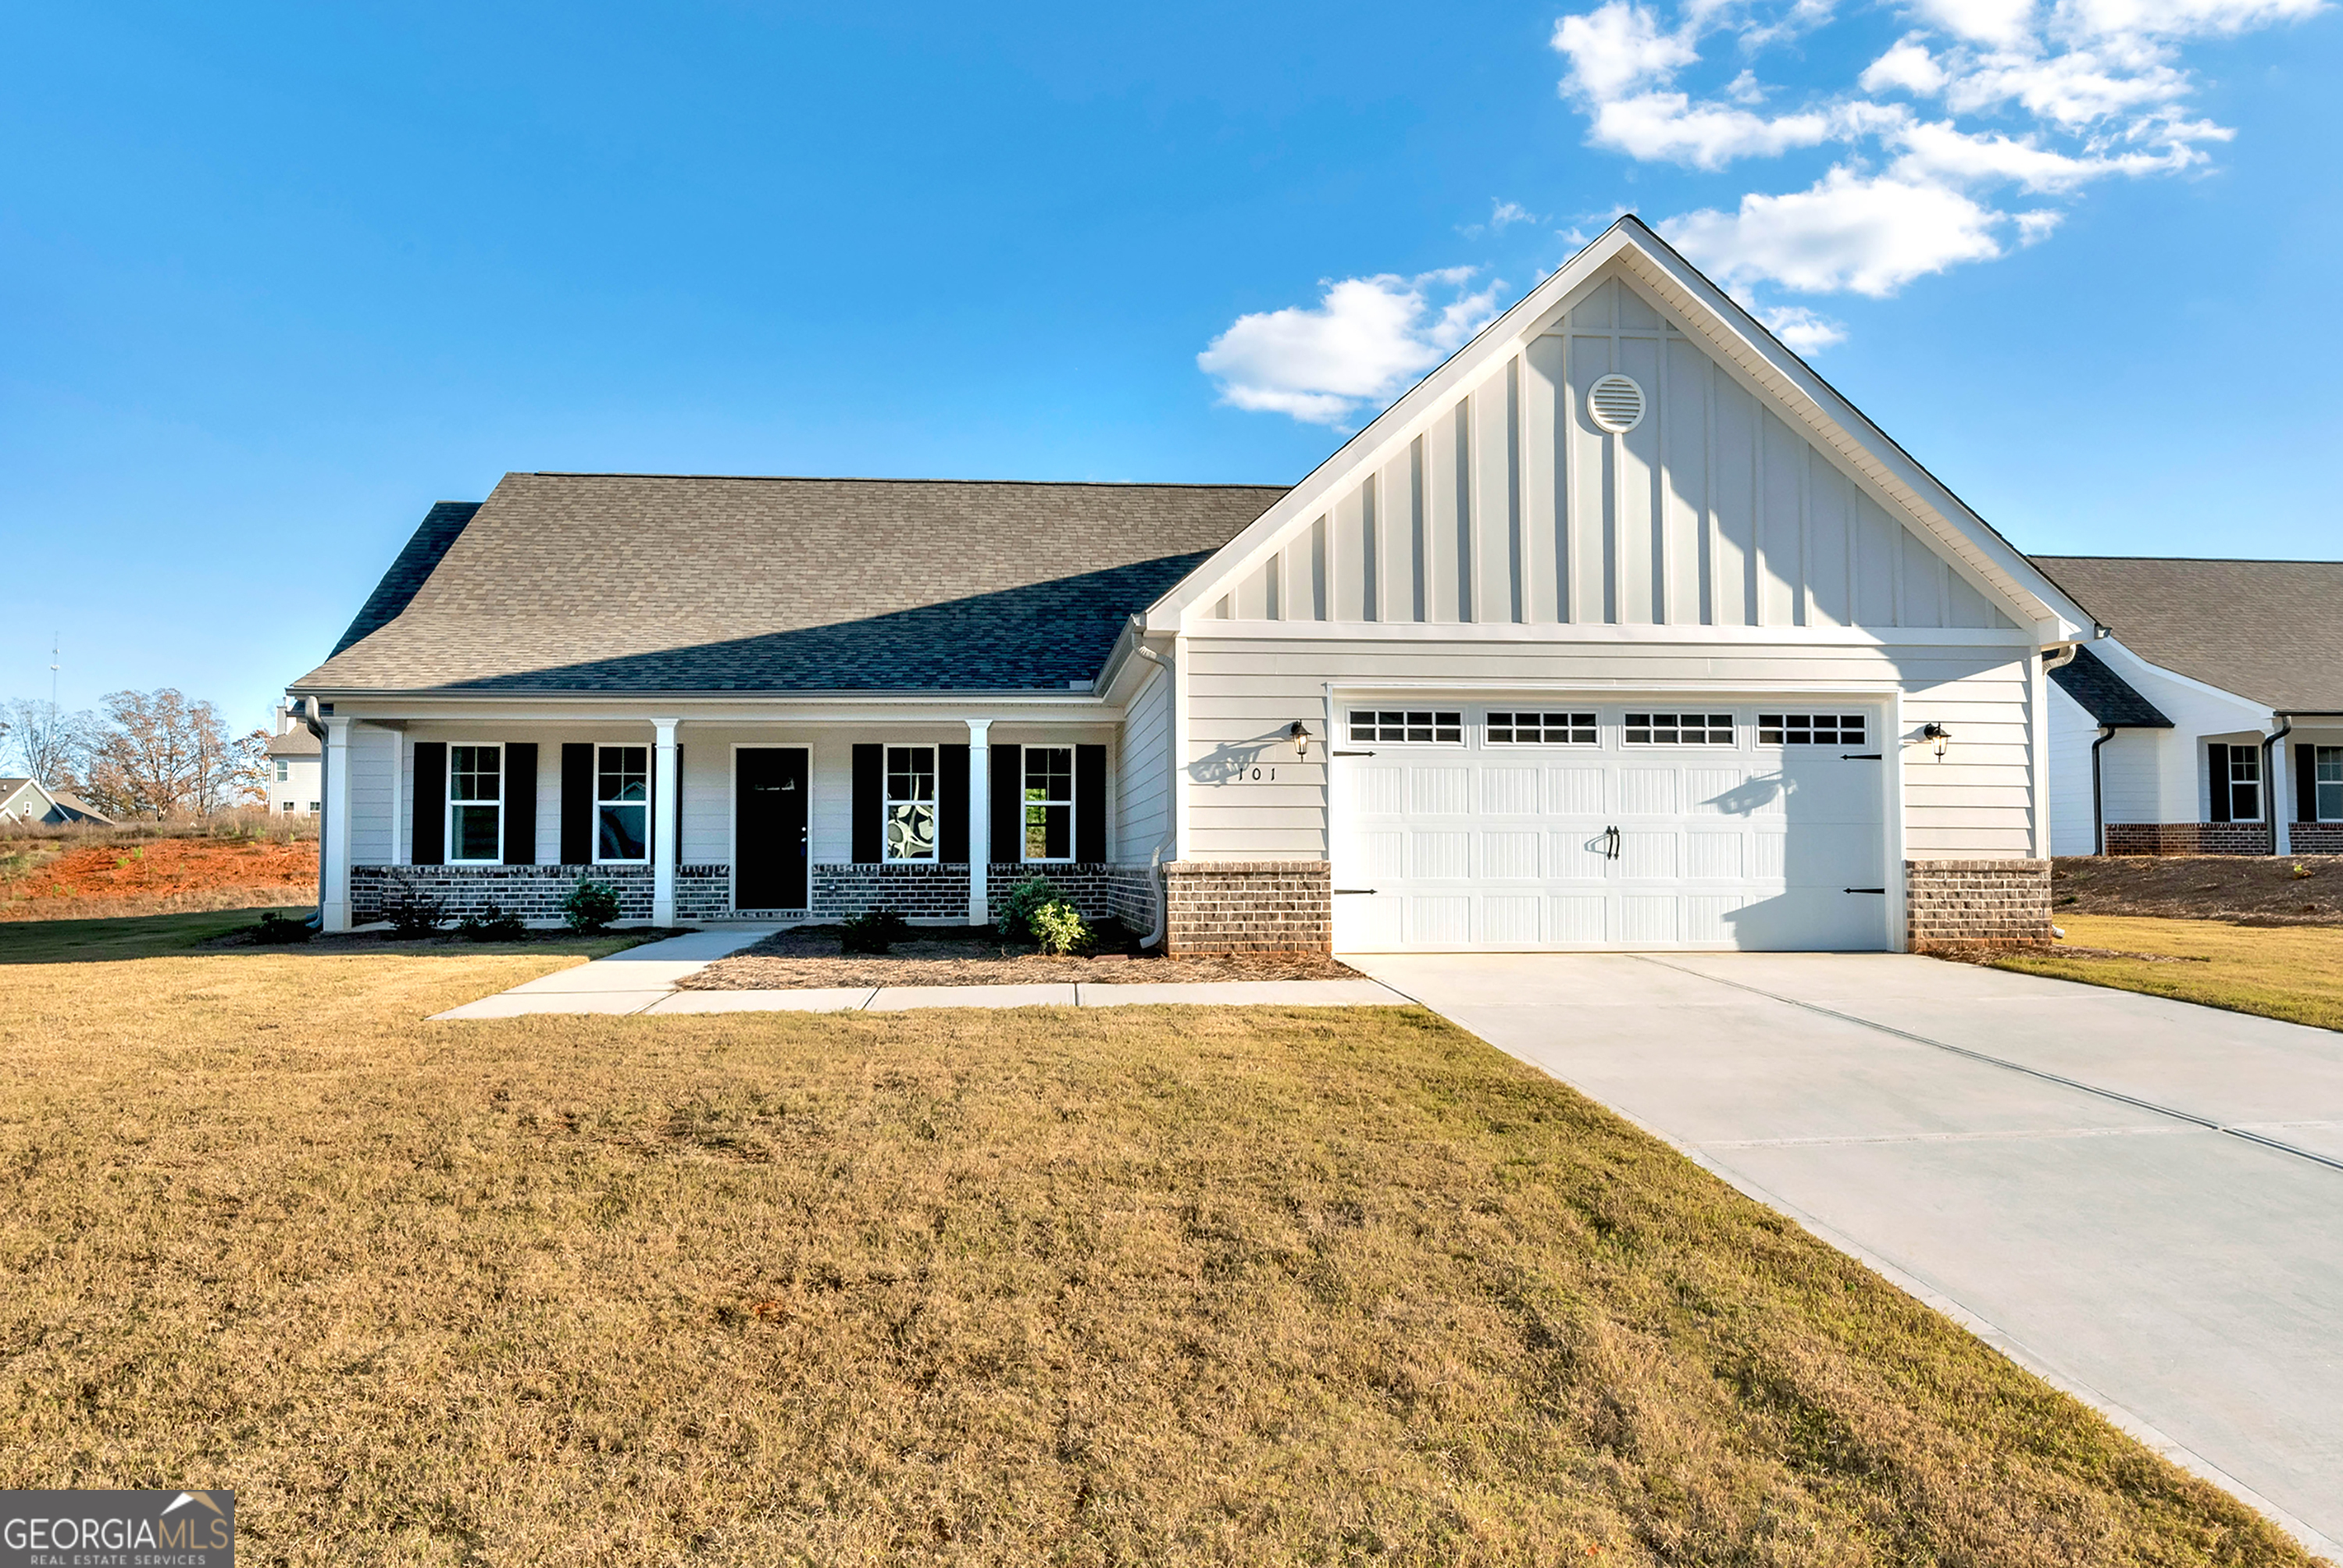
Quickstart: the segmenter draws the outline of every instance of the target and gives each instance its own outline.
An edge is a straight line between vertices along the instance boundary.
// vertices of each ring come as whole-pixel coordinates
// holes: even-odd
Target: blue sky
[[[2343,555],[2330,464],[2343,444],[2342,331],[2327,299],[2343,236],[2343,22],[2318,0],[1952,0],[1905,5],[1577,4],[868,9],[709,4],[0,7],[13,82],[0,107],[0,696],[46,695],[49,633],[61,631],[68,707],[119,687],[176,684],[256,724],[284,683],[316,662],[432,499],[481,498],[508,468],[1284,482],[1477,320],[1516,297],[1623,207],[1640,211],[1813,348],[1815,366],[2022,547],[2051,552]]]

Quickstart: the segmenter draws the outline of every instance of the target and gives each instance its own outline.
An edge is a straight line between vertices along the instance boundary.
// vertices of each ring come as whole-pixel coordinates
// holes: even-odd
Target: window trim
[[[2313,791],[2311,820],[2318,822],[2343,822],[2343,745],[2313,744]],[[2321,809],[2319,802],[2325,785],[2334,788],[2338,809],[2330,816]],[[2332,779],[2323,779],[2318,774],[2331,755],[2338,776]]]
[[[454,742],[447,746],[445,788],[444,863],[450,865],[479,866],[503,863],[506,774],[502,742]],[[460,753],[491,751],[496,759],[497,796],[492,802],[458,797],[457,791],[458,759]],[[460,836],[458,830],[459,814],[466,809],[477,809],[484,806],[493,807],[496,823],[493,854],[488,859],[464,858],[458,853]]]
[[[881,748],[880,803],[880,863],[891,865],[938,865],[941,863],[940,747],[934,743],[887,743]],[[897,857],[887,834],[890,809],[899,804],[922,804],[915,796],[900,801],[892,795],[892,754],[898,750],[926,752],[929,759],[928,776],[934,792],[925,800],[932,814],[931,851],[921,857]]]
[[[1602,745],[1601,712],[1534,709],[1499,710],[1483,710],[1482,729],[1483,745],[1508,748],[1530,747],[1598,748]],[[1524,714],[1535,720],[1536,739],[1522,739],[1519,733]],[[1497,736],[1500,717],[1509,721],[1501,727],[1509,732],[1503,739]],[[1561,739],[1553,738],[1552,732],[1558,729],[1565,732]],[[1559,727],[1547,721],[1558,718],[1564,721]],[[1582,729],[1587,734],[1584,739],[1575,738]]]
[[[2231,743],[2227,748],[2227,777],[2219,782],[2227,791],[2230,822],[2258,823],[2263,816],[2261,751],[2259,745]],[[2252,808],[2248,810],[2239,809],[2239,788],[2252,790]],[[2241,769],[2251,777],[2240,778]]]
[[[1076,862],[1075,849],[1079,842],[1075,748],[1073,743],[1027,745],[1021,749],[1019,768],[1019,862],[1025,864],[1071,865]],[[1062,807],[1066,813],[1067,828],[1066,836],[1067,854],[1062,857],[1035,856],[1029,853],[1031,829],[1025,814],[1031,807]],[[1031,771],[1035,753],[1063,752],[1067,763],[1064,772],[1066,794],[1062,799],[1035,799],[1031,797]]]
[[[1344,731],[1349,743],[1387,746],[1403,745],[1463,748],[1467,727],[1463,709],[1422,709],[1363,707],[1346,709]],[[1405,739],[1405,732],[1413,727],[1432,730],[1431,739]],[[1396,728],[1403,733],[1400,739],[1386,738],[1382,732],[1387,728]],[[1420,713],[1427,721],[1420,726],[1413,725],[1413,719]],[[1369,734],[1360,734],[1361,719],[1366,719]],[[1386,726],[1385,719],[1395,719],[1397,723]],[[1442,731],[1454,732],[1443,739]]]
[[[1835,709],[1826,712],[1818,710],[1759,713],[1755,726],[1756,743],[1761,746],[1867,746],[1870,739],[1868,715]],[[1828,720],[1827,737],[1815,733],[1818,721]],[[1801,721],[1806,728],[1805,735],[1794,732]],[[1856,729],[1853,739],[1847,737],[1850,721]],[[1769,739],[1768,729],[1775,732]]]
[[[591,835],[591,864],[640,866],[651,863],[653,822],[651,813],[656,759],[655,750],[647,744],[624,742],[594,742]],[[600,795],[603,752],[612,749],[644,751],[644,799],[639,802],[604,799]],[[640,805],[643,814],[642,843],[645,852],[639,858],[605,857],[601,852],[601,819],[605,807],[631,807]]]

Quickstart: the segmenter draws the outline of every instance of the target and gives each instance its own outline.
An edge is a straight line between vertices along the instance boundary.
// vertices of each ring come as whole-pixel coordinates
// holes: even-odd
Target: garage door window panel
[[[1462,745],[1463,733],[1462,710],[1413,709],[1353,709],[1349,715],[1349,735],[1351,741],[1366,743]]]
[[[1698,713],[1629,712],[1624,716],[1623,740],[1629,746],[1732,746],[1736,743],[1733,716],[1728,713]]]
[[[1594,746],[1599,743],[1597,715],[1592,712],[1537,712],[1514,710],[1489,712],[1484,731],[1487,745]]]
[[[1758,716],[1758,739],[1760,745],[1814,745],[1859,747],[1865,746],[1867,725],[1864,715],[1834,714],[1777,713]]]

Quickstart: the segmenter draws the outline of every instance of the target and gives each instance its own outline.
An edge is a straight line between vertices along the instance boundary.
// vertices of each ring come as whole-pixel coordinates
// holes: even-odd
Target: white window
[[[2260,782],[2260,753],[2258,748],[2251,745],[2231,745],[2227,748],[2227,762],[2225,779],[2216,779],[2215,789],[2227,789],[2231,820],[2238,822],[2258,821],[2261,816],[2259,791]]]
[[[289,781],[289,761],[284,759],[277,759],[275,763],[275,776],[278,782]]]
[[[1462,745],[1463,725],[1461,710],[1353,710],[1349,713],[1349,734],[1352,741],[1406,742]]]
[[[1758,720],[1759,744],[1864,746],[1866,724],[1863,715],[1828,714],[1760,714]]]
[[[453,745],[449,749],[447,860],[452,863],[495,863],[501,859],[501,747],[498,745]]]
[[[1488,744],[1595,745],[1598,739],[1596,714],[1590,712],[1489,712],[1484,735]]]
[[[1021,857],[1025,861],[1067,861],[1073,857],[1073,749],[1070,747],[1028,747],[1023,749],[1023,828]]]
[[[1624,715],[1624,740],[1630,745],[1692,745],[1733,746],[1735,742],[1734,721],[1730,713],[1648,713],[1630,712]]]
[[[597,863],[645,862],[649,858],[649,748],[644,746],[605,745],[598,747],[595,799],[596,821],[595,859]]]
[[[281,813],[289,815],[297,812],[297,802],[288,799],[281,803]]]
[[[308,814],[317,815],[321,811],[321,802],[313,800],[308,803]]]
[[[2314,753],[2315,819],[2320,821],[2343,821],[2343,746],[2318,746]]]
[[[930,746],[889,747],[885,754],[884,857],[888,862],[932,862],[938,859],[937,751]]]

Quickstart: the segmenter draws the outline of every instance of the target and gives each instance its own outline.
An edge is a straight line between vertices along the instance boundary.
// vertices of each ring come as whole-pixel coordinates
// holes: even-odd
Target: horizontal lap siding
[[[1182,853],[1194,858],[1321,857],[1327,853],[1324,749],[1313,746],[1308,763],[1296,763],[1282,733],[1296,718],[1319,729],[1325,680],[1353,690],[1381,681],[1427,681],[1502,695],[1512,682],[1557,680],[1778,683],[1788,689],[1898,679],[1905,690],[1906,736],[1933,719],[1953,729],[1954,743],[1941,764],[1926,744],[1908,744],[1905,752],[1906,851],[1909,856],[2010,857],[2031,853],[2032,797],[2025,654],[2008,648],[1758,646],[1739,648],[1660,645],[1508,645],[1377,640],[1361,638],[1195,638],[1188,641],[1190,838]],[[1276,769],[1276,779],[1224,781],[1256,764]]]
[[[2061,689],[2051,683],[2047,689],[2050,738],[2051,853],[2061,857],[2096,853],[2097,843],[2092,784],[2092,744],[2098,728],[2089,714]]]
[[[1168,672],[1158,670],[1129,706],[1115,779],[1117,843],[1110,850],[1115,859],[1134,862],[1148,859],[1172,835],[1170,785],[1173,682]]]
[[[350,771],[351,849],[354,861],[387,860],[393,853],[395,802],[404,797],[394,789],[400,746],[397,732],[358,724],[350,728],[347,754]]]

